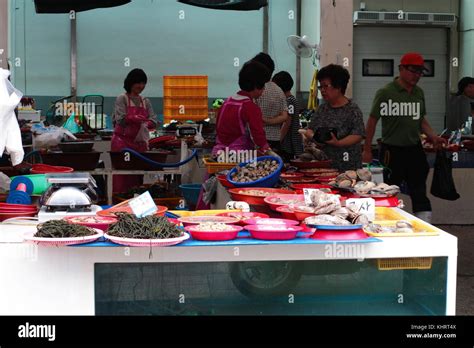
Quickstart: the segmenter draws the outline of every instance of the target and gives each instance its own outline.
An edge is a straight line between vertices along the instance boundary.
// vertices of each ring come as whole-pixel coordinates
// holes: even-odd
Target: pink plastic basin
[[[287,226],[281,224],[277,225],[249,225],[244,228],[248,230],[253,238],[261,240],[288,240],[295,239],[299,231],[301,231],[303,228],[299,226]]]

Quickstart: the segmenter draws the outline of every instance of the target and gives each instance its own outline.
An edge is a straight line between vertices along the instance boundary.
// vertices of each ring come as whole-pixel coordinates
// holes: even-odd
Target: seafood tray
[[[396,212],[394,209],[386,207],[376,207],[375,210],[376,214],[375,217],[375,221],[384,221],[391,220],[396,221],[401,220],[405,220],[408,218],[407,217],[401,214]]]
[[[407,237],[430,236],[436,236],[440,233],[432,226],[428,224],[414,220],[402,220],[407,221],[413,226],[413,232],[384,232],[378,233],[370,231],[365,228],[364,227],[364,231],[369,235],[375,237]],[[383,227],[391,227],[395,226],[396,222],[401,220],[386,220],[384,221],[376,221],[372,222]]]

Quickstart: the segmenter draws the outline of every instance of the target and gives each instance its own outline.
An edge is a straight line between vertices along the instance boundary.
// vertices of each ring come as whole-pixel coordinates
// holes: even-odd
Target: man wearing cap
[[[399,77],[376,92],[366,129],[366,136],[363,155],[363,161],[369,164],[372,160],[371,144],[378,120],[382,118],[382,143],[380,151],[380,159],[384,166],[389,169],[384,181],[390,184],[400,185],[402,181],[406,181],[412,202],[413,210],[416,216],[428,222],[431,220],[431,204],[426,194],[426,181],[429,170],[429,166],[421,142],[420,136],[423,132],[435,146],[439,147],[445,140],[437,135],[431,127],[426,118],[426,114],[424,92],[417,84],[426,69],[423,57],[417,53],[407,53],[401,59],[399,67]]]

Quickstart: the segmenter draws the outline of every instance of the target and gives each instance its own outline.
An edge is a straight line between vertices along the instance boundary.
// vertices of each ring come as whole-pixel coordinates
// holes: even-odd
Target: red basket
[[[33,174],[38,174],[59,173],[70,173],[74,171],[74,169],[70,167],[59,166],[55,166],[44,164],[34,164],[31,169],[30,173]]]
[[[233,188],[228,191],[230,194],[233,200],[238,201],[243,201],[251,205],[261,205],[266,206],[264,200],[266,196],[257,196],[245,193],[251,191],[261,191],[271,193],[272,195],[283,194],[291,194],[295,192],[291,190],[280,189],[268,188]]]

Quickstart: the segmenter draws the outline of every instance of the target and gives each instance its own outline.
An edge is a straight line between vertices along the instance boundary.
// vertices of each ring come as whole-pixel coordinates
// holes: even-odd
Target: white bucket
[[[381,167],[370,167],[369,169],[372,175],[372,181],[376,183],[377,184],[383,183],[384,182],[383,173],[383,168]]]

